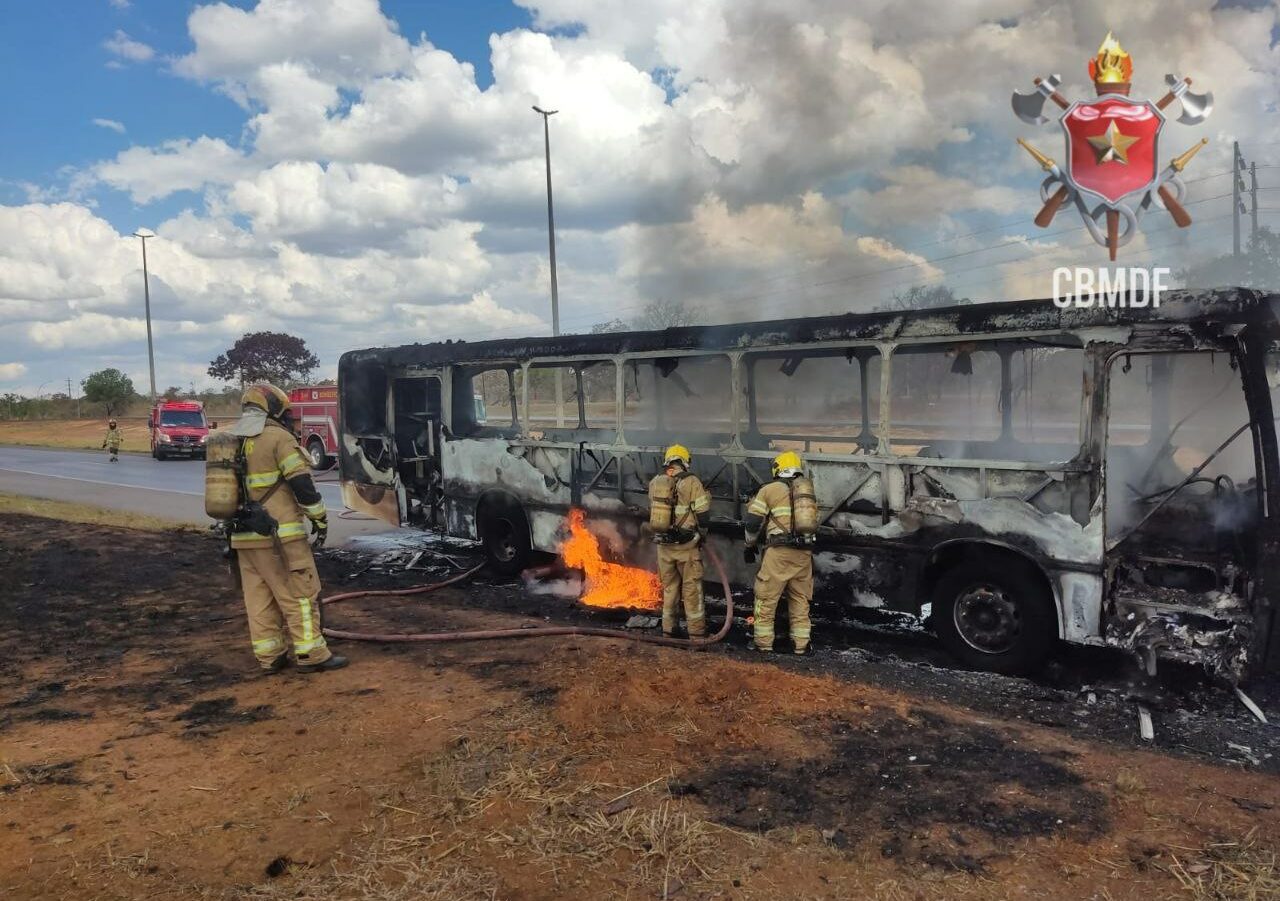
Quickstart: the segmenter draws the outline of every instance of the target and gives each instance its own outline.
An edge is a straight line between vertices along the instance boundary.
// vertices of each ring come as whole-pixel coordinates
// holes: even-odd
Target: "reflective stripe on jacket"
[[[245,483],[250,500],[260,501],[271,491],[265,502],[266,511],[278,522],[277,536],[281,542],[306,540],[307,532],[303,519],[305,514],[314,518],[324,512],[322,501],[304,510],[295,497],[289,483],[272,490],[278,481],[309,472],[309,465],[293,434],[274,420],[269,420],[260,435],[244,439]],[[273,545],[273,538],[250,531],[237,531],[231,535],[232,547],[260,547]]]

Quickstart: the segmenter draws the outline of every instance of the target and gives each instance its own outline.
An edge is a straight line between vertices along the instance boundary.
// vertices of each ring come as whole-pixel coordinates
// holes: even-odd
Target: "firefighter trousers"
[[[782,545],[765,548],[754,586],[754,644],[761,649],[772,650],[774,639],[774,622],[779,602],[785,591],[787,599],[791,638],[797,653],[804,651],[809,645],[811,633],[809,610],[813,592],[812,551]]]
[[[663,595],[662,627],[664,634],[671,635],[679,622],[679,604],[683,604],[688,634],[692,637],[706,636],[706,627],[702,580],[703,570],[699,541],[695,540],[684,544],[658,544],[657,549],[658,569]]]
[[[240,548],[236,550],[253,651],[261,666],[267,667],[291,647],[299,665],[316,665],[332,656],[322,635],[319,603],[320,581],[310,547],[305,540],[281,543],[282,556],[275,546]],[[289,640],[286,644],[286,628]]]

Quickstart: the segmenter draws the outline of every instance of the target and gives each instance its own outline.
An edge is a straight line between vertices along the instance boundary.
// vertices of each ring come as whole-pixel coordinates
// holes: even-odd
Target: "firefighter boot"
[[[341,669],[347,666],[349,662],[347,658],[335,654],[330,656],[320,663],[308,665],[300,662],[297,667],[298,672],[307,674],[325,671]]]

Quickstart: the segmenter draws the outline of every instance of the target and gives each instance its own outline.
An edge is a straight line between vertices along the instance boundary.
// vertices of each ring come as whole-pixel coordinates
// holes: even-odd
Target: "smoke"
[[[1256,471],[1249,431],[1245,431],[1208,463],[1191,484],[1172,492],[1235,431],[1250,420],[1238,373],[1227,353],[1179,353],[1122,357],[1111,366],[1109,419],[1106,470],[1108,536],[1112,539],[1132,529],[1157,503],[1168,498],[1161,510],[1141,528],[1143,536],[1154,541],[1170,541],[1177,545],[1202,543],[1210,550],[1216,550],[1214,530],[1231,530],[1250,518],[1256,501]]]

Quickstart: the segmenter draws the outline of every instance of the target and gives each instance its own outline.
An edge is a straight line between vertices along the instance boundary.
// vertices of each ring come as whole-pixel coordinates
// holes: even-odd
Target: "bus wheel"
[[[312,437],[308,442],[306,447],[312,468],[318,471],[323,471],[329,469],[332,464],[327,454],[322,440],[317,437]]]
[[[962,561],[942,574],[935,587],[932,600],[932,618],[937,635],[950,652],[967,665],[976,669],[1002,673],[1027,673],[1044,663],[1056,637],[1056,618],[1049,593],[1041,578],[1026,565],[1003,559],[993,561],[979,559]]]
[[[513,509],[501,508],[484,510],[480,516],[481,539],[490,565],[497,573],[506,576],[517,575],[528,566],[531,554],[531,546],[528,526],[522,511],[517,507]]]

